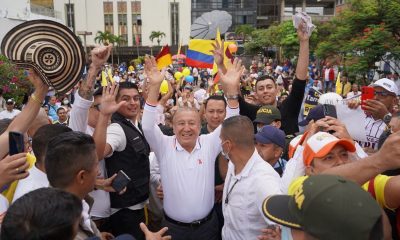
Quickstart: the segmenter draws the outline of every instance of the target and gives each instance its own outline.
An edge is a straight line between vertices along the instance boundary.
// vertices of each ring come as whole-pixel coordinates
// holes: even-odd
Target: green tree
[[[400,2],[397,0],[349,0],[349,7],[342,12],[332,20],[331,33],[327,39],[319,43],[316,52],[318,57],[324,58],[332,56],[339,56],[343,59],[342,64],[347,72],[351,75],[360,75],[365,77],[368,71],[375,68],[375,62],[380,61],[400,60],[400,17]]]
[[[249,38],[255,29],[252,25],[248,24],[243,24],[245,25],[237,25],[235,29],[235,32],[236,34],[241,36],[244,42],[247,42],[245,41],[250,39]]]
[[[120,61],[119,60],[119,47],[124,44],[126,43],[125,37],[124,39],[121,35],[112,35],[111,37],[111,41],[116,47],[117,53],[118,65]]]
[[[113,36],[110,32],[106,31],[102,32],[103,31],[98,31],[96,34],[96,36],[94,40],[96,43],[100,43],[106,45],[107,45],[112,42],[112,36]]]
[[[264,48],[269,47],[275,47],[281,49],[281,53],[283,58],[292,58],[298,55],[299,48],[299,44],[297,36],[296,30],[293,26],[292,21],[285,21],[279,24],[275,24],[271,25],[268,29],[259,29],[252,32],[252,41],[245,43],[245,48],[246,52],[251,53],[257,53],[263,51]],[[319,41],[326,36],[326,27],[323,23],[316,22],[315,25],[317,25],[317,30],[311,35],[310,42],[310,50],[312,53],[316,46]],[[317,32],[321,30],[322,34],[320,36]]]
[[[157,39],[158,46],[160,46],[161,39],[165,37],[166,36],[164,32],[158,31],[152,31],[149,37],[149,38],[152,43],[154,39]]]

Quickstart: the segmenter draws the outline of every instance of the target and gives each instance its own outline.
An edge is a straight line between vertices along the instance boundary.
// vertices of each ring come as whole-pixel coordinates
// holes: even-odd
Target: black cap
[[[266,106],[262,106],[257,112],[256,119],[253,121],[256,123],[261,123],[267,125],[271,124],[272,122],[277,120],[281,120],[281,114],[279,110],[275,106],[269,105],[264,105]]]
[[[325,117],[324,111],[323,109],[323,105],[318,105],[316,106],[310,110],[306,118],[302,121],[297,124],[304,127],[304,126],[308,125],[308,123],[312,120],[314,120],[314,122]]]

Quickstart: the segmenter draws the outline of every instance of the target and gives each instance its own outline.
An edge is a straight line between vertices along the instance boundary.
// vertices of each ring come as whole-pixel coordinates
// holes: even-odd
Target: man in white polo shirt
[[[150,146],[159,160],[164,197],[164,204],[165,218],[162,223],[169,228],[168,234],[175,240],[185,240],[189,239],[196,240],[213,240],[218,238],[218,225],[216,215],[212,211],[214,204],[214,182],[215,160],[217,156],[221,151],[221,144],[219,136],[222,127],[219,127],[209,134],[199,136],[201,124],[199,113],[194,108],[181,108],[174,114],[173,125],[175,136],[164,136],[156,124],[158,97],[161,83],[164,78],[165,71],[159,72],[154,58],[146,58],[146,73],[149,80],[149,91],[142,121],[144,134]],[[221,81],[224,83],[225,91],[228,101],[227,116],[239,115],[237,96],[229,95],[230,92],[235,91],[243,70],[241,62],[236,59],[226,74],[221,77]]]

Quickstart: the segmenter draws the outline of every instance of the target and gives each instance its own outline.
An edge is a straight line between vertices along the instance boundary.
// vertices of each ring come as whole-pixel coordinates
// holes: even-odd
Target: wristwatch
[[[226,99],[229,100],[238,100],[239,99],[239,95],[226,95]]]
[[[386,114],[383,118],[384,123],[387,125],[389,125],[390,122],[392,118],[392,114],[391,113],[387,113],[389,114]]]

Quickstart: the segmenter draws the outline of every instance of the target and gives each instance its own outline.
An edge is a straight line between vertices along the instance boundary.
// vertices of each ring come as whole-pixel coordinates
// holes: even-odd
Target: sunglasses
[[[389,92],[381,91],[375,91],[375,93],[377,96],[381,96],[385,97],[388,96],[395,96],[395,94]]]

